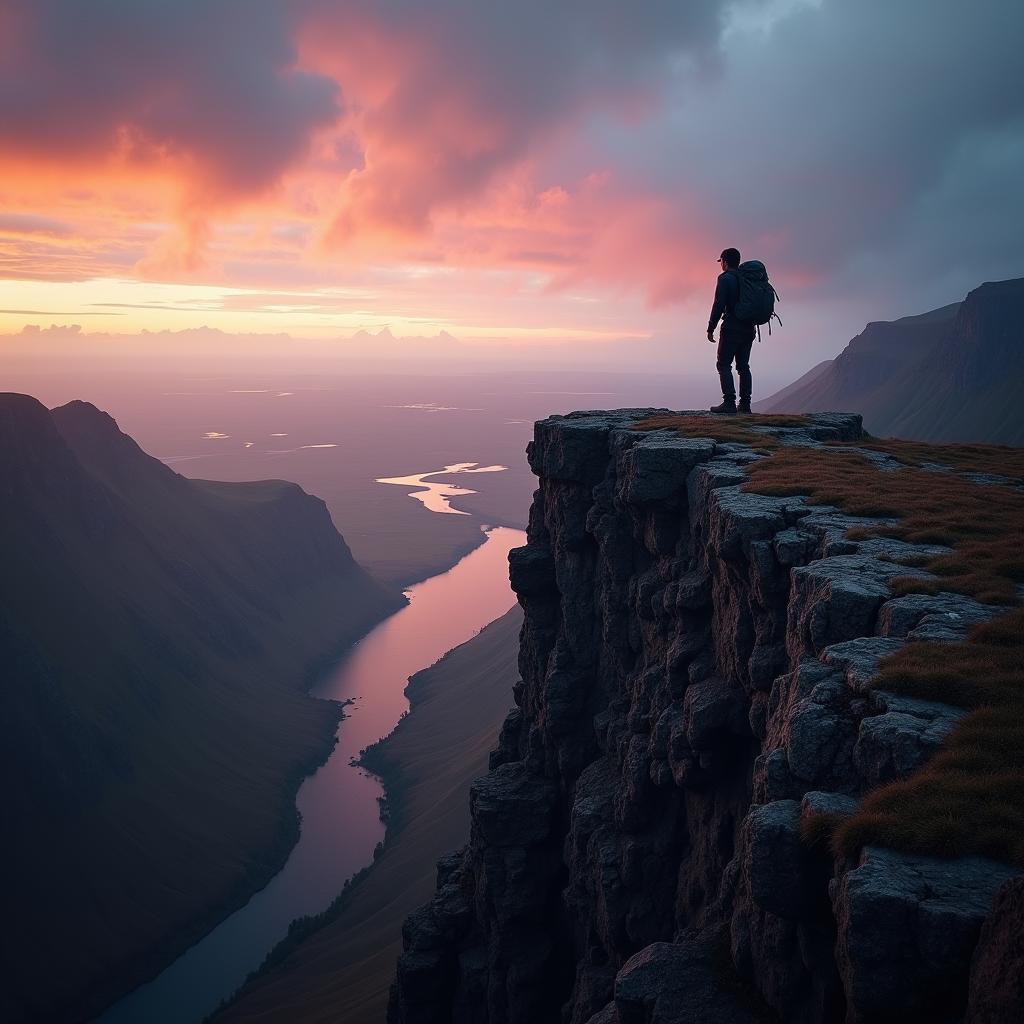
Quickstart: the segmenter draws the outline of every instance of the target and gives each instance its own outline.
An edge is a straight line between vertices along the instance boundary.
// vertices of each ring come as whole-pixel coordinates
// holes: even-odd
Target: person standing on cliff
[[[755,324],[737,319],[733,311],[739,296],[739,278],[740,252],[734,247],[723,249],[718,260],[721,270],[717,280],[715,295],[707,330],[708,342],[715,343],[714,330],[721,319],[721,325],[717,354],[717,364],[724,402],[709,409],[713,414],[751,414],[752,379],[749,364],[749,358],[756,331]],[[739,405],[737,409],[732,367],[734,359],[739,380]]]

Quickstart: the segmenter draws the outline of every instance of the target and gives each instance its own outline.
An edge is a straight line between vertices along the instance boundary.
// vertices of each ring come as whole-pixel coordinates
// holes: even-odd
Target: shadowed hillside
[[[985,283],[968,294],[965,300],[921,315],[888,322],[871,322],[832,362],[819,365],[791,385],[755,406],[759,412],[812,412],[843,408],[861,409],[867,429],[878,435],[935,441],[972,441],[1024,445],[1024,422],[1019,403],[1019,382],[1024,373],[1021,310],[1024,299],[1024,279]]]
[[[0,665],[0,770],[12,784],[5,795],[4,874],[19,881],[6,895],[0,1016],[7,1020],[82,1020],[153,973],[275,873],[298,833],[293,799],[300,779],[329,752],[339,709],[303,695],[310,671],[400,603],[365,576],[336,530],[323,503],[284,481],[232,484],[186,480],[146,454],[94,406],[77,401],[51,412],[27,395],[0,395]]]
[[[518,636],[522,623],[522,612],[517,605],[470,640],[451,651],[432,666],[413,676],[406,691],[412,708],[390,735],[367,750],[362,763],[383,777],[388,796],[388,837],[373,864],[324,914],[297,922],[288,939],[272,952],[267,964],[239,993],[225,1010],[211,1018],[219,1024],[287,1024],[296,1020],[309,1024],[380,1024],[386,1017],[387,1000],[401,946],[402,920],[434,892],[438,860],[465,841],[469,825],[468,793],[471,781],[487,771],[489,750],[495,745],[501,720],[508,709],[517,677]]]

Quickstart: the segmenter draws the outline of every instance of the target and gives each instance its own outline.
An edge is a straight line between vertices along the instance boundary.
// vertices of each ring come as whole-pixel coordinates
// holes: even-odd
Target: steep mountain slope
[[[339,710],[302,694],[311,670],[400,603],[363,574],[335,529],[323,503],[281,480],[234,485],[186,480],[143,452],[106,414],[80,401],[50,412],[28,395],[0,395],[0,767],[6,779],[3,864],[6,877],[19,879],[5,897],[0,1014],[5,1020],[82,1020],[157,970],[273,874],[298,833],[293,797],[300,779],[328,752]]]
[[[869,324],[823,372],[812,372],[755,407],[761,412],[808,412],[850,407],[861,409],[867,429],[876,434],[934,441],[980,441],[1024,445],[1024,416],[1020,413],[1017,383],[1024,372],[1024,350],[1020,312],[1024,296],[1024,279],[982,284],[962,301],[919,316]]]

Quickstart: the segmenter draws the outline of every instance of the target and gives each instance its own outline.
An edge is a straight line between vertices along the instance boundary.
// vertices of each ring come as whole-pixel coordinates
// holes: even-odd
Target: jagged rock
[[[553,554],[549,548],[539,545],[527,545],[522,547],[511,549],[509,553],[510,577],[513,589],[519,594],[527,596],[556,592],[555,569]]]
[[[752,798],[754,802],[767,804],[774,801],[800,798],[804,788],[790,771],[785,750],[781,747],[756,757],[753,769],[753,787]]]
[[[814,815],[824,814],[839,819],[851,816],[856,810],[858,802],[856,798],[842,793],[815,791],[811,791],[805,794],[801,802],[800,817],[802,823]]]
[[[743,877],[747,890],[758,907],[784,918],[799,919],[806,909],[804,870],[805,853],[800,837],[800,804],[794,800],[779,800],[768,804],[753,807],[744,821],[741,842]]]
[[[707,572],[700,570],[690,570],[684,572],[676,582],[676,595],[675,606],[678,611],[704,608],[710,604],[711,584],[711,577]]]
[[[972,626],[988,621],[1005,610],[997,606],[984,605],[964,595],[943,592],[938,594],[909,594],[884,602],[878,614],[878,633],[883,636],[908,638],[918,640],[935,640],[939,642],[955,642],[962,639]]]
[[[680,736],[685,734],[685,722],[681,702],[674,700],[661,712],[651,733],[649,750],[652,757],[658,759],[666,759],[669,754],[669,745],[673,735]]]
[[[868,698],[869,713],[882,714],[890,712],[907,715],[930,722],[937,721],[947,721],[950,727],[964,715],[964,710],[944,703],[904,695],[881,689],[875,688],[870,691]]]
[[[713,945],[706,942],[686,940],[676,943],[658,942],[645,948],[629,960],[615,978],[615,1004],[620,1024],[752,1024],[766,1020],[767,1016],[740,987],[737,979],[733,988],[726,987],[727,981],[716,964]],[[605,1016],[605,1021],[615,1021],[615,1017]]]
[[[526,448],[531,468],[540,478],[595,485],[604,476],[608,461],[610,420],[598,414],[571,414],[565,417],[557,416],[537,425],[534,441]]]
[[[620,499],[629,503],[644,503],[662,501],[684,490],[688,473],[694,466],[711,458],[717,446],[713,440],[684,438],[674,434],[651,434],[641,439],[622,455],[619,462]]]
[[[877,674],[880,660],[900,650],[903,645],[900,641],[891,638],[868,636],[863,636],[856,639],[834,644],[822,651],[822,661],[826,664],[842,670],[851,689],[860,692],[866,690],[870,682]]]
[[[586,1024],[621,1024],[616,1005],[614,1003],[610,1003],[587,1020]]]
[[[1007,1024],[1024,1020],[1024,876],[1005,883],[997,893],[989,916],[982,928],[979,942],[972,961],[966,1024]]]
[[[997,889],[1017,873],[1007,866],[976,857],[947,861],[867,846],[856,869],[846,873],[836,887],[834,906],[838,931],[836,955],[848,1000],[848,1022],[855,1024],[917,1013],[919,1019],[947,1019],[962,1011],[966,999],[968,968],[981,928]]]
[[[628,832],[639,830],[648,822],[650,809],[648,794],[651,784],[649,766],[648,745],[649,741],[647,735],[633,735],[629,741],[627,752],[622,768],[621,779],[615,803],[616,821],[620,827]]]
[[[497,749],[491,751],[489,755],[488,767],[493,770],[502,764],[519,759],[519,741],[522,729],[523,718],[521,709],[517,708],[511,709],[503,723],[499,736]]]
[[[951,715],[929,720],[902,713],[892,712],[866,718],[861,722],[857,741],[853,751],[854,763],[862,779],[870,786],[877,785],[908,773],[923,764],[939,747],[963,713],[950,709]]]
[[[792,774],[806,784],[833,789],[856,789],[857,782],[853,767],[854,745],[857,733],[856,721],[850,713],[847,687],[833,678],[819,683],[808,697],[793,705],[789,715],[785,746],[788,764]]]
[[[818,557],[820,545],[820,538],[816,535],[796,527],[790,527],[778,532],[773,539],[773,546],[776,557],[780,565],[788,567],[804,565]]]
[[[751,700],[748,715],[748,721],[752,734],[761,741],[766,738],[768,729],[768,720],[770,712],[769,701],[769,694],[761,692],[756,692],[751,695]]]
[[[788,646],[792,656],[807,650],[817,654],[830,645],[873,634],[878,611],[884,601],[890,596],[889,581],[897,576],[909,574],[905,567],[855,555],[842,555],[818,560],[806,566],[798,566],[791,570],[792,590],[788,612]]]
[[[749,553],[751,543],[758,540],[771,540],[786,524],[785,511],[793,499],[776,498],[740,490],[740,486],[726,486],[716,488],[715,500],[707,507],[708,534],[720,559],[736,560]],[[704,466],[695,471],[700,474]]]
[[[696,752],[713,750],[720,746],[722,734],[742,734],[746,729],[745,708],[742,691],[719,678],[713,677],[689,687],[683,701],[683,725],[689,747]]]
[[[548,838],[554,822],[555,790],[546,780],[529,772],[521,761],[502,765],[473,782],[470,789],[470,810],[474,829],[488,846],[495,847],[529,846],[540,843]]]
[[[788,665],[784,643],[755,643],[747,662],[747,670],[750,688],[754,690],[769,691],[775,678]]]

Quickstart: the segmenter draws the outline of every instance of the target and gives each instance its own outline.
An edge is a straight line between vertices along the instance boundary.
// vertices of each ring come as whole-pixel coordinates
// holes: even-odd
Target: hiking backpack
[[[771,321],[773,316],[781,325],[782,321],[774,311],[774,303],[780,298],[769,281],[765,265],[758,260],[749,260],[739,265],[736,271],[738,278],[739,294],[733,310],[733,315],[739,320],[758,325],[758,340],[760,340],[759,326],[767,324],[771,335]]]

